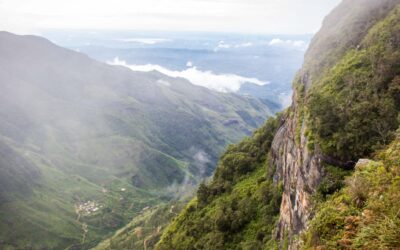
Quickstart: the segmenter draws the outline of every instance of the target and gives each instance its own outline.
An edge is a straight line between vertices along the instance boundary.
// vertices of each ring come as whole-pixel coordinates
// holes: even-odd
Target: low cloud
[[[224,42],[225,41],[220,41],[216,47],[214,48],[214,52],[216,52],[221,49],[230,49],[232,46],[231,45]]]
[[[308,45],[305,41],[301,40],[283,40],[279,38],[273,38],[268,44],[268,45],[273,46],[281,46],[292,47],[304,50],[306,49]]]
[[[211,71],[204,71],[200,70],[194,66],[190,66],[186,69],[181,71],[176,71],[165,68],[159,65],[150,64],[142,65],[131,65],[127,64],[125,60],[121,60],[117,56],[113,61],[107,62],[112,65],[117,65],[124,66],[134,71],[148,72],[153,71],[157,71],[171,77],[179,77],[184,78],[188,80],[195,85],[202,86],[214,90],[225,93],[230,92],[237,92],[243,84],[248,83],[256,84],[261,86],[270,83],[266,81],[262,81],[256,78],[250,78],[237,75],[233,74],[216,74]]]
[[[198,183],[206,178],[207,170],[207,165],[211,163],[210,157],[205,151],[194,146],[191,146],[188,151],[189,154],[193,155],[190,164],[196,168],[197,170],[194,175],[190,175],[187,171],[181,183],[175,182],[171,185],[166,188],[166,193],[175,199],[179,199],[183,197],[192,195],[197,188]]]
[[[147,45],[151,45],[168,42],[169,42],[173,41],[169,39],[157,38],[125,38],[121,39],[115,39],[118,41],[129,43],[138,43]]]
[[[279,98],[280,101],[283,108],[285,108],[289,107],[292,103],[292,94],[294,93],[290,92],[288,93],[280,93]]]
[[[252,44],[254,43],[248,42],[244,43],[235,45],[236,48],[246,47],[250,47],[254,45]]]
[[[214,52],[217,52],[222,49],[240,48],[250,47],[253,46],[253,43],[249,42],[246,42],[238,44],[230,44],[223,42],[225,41],[220,41],[216,47],[214,48]]]
[[[202,177],[204,176],[206,172],[207,164],[211,162],[209,155],[204,151],[202,150],[198,150],[193,156],[194,163],[197,167],[199,171],[199,175]]]

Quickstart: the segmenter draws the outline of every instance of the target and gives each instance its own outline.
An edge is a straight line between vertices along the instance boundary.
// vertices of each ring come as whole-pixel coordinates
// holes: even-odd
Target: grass
[[[86,241],[81,247],[87,248],[96,245],[100,240],[112,235],[113,231],[126,224],[146,206],[153,206],[165,199],[158,194],[132,187],[129,180],[115,178],[103,185],[99,185],[78,175],[70,175],[50,165],[45,164],[41,155],[30,152],[30,159],[39,169],[42,174],[39,184],[33,185],[33,194],[24,196],[23,198],[17,197],[12,201],[4,203],[0,206],[1,215],[0,226],[0,236],[3,240],[2,245],[6,243],[9,247],[22,248],[31,248],[38,249],[45,245],[50,248],[59,248],[80,245],[83,231],[81,223],[87,223],[89,230]],[[77,216],[74,205],[89,200],[93,200],[104,206],[99,212],[81,218],[80,222],[76,221]],[[122,187],[127,190],[122,192]],[[107,190],[106,194],[102,190]],[[36,232],[33,236],[32,232]]]
[[[355,172],[347,178],[346,184],[341,190],[330,197],[324,202],[320,203],[316,209],[316,214],[314,218],[310,223],[310,228],[302,235],[303,245],[302,249],[314,249],[317,247],[327,249],[396,249],[400,247],[400,233],[399,229],[400,217],[400,171],[399,167],[400,151],[400,138],[397,138],[387,149],[382,151],[377,154],[376,161],[370,161],[360,162],[357,166]]]
[[[254,249],[260,249],[268,243],[271,239],[271,232],[274,228],[277,217],[277,213],[270,210],[265,202],[265,195],[263,187],[271,185],[265,181],[260,182],[260,176],[265,175],[265,168],[261,167],[246,176],[233,187],[231,192],[222,195],[203,208],[199,208],[196,199],[192,200],[183,211],[166,229],[158,245],[158,249],[190,249],[191,246],[195,249],[204,249],[217,245],[223,249]],[[233,231],[221,231],[217,225],[219,217],[228,213],[233,213],[228,222],[241,224],[238,228]],[[232,212],[229,207],[237,202],[239,207],[238,210]],[[222,213],[227,205],[229,210]],[[236,227],[232,223],[231,227]],[[241,223],[240,220],[246,220]]]
[[[121,229],[116,232],[113,236],[97,245],[93,250],[132,249],[144,249],[145,244],[147,249],[154,249],[155,245],[158,241],[162,232],[166,226],[179,212],[182,209],[184,202],[170,202],[172,203],[161,204],[144,210],[129,223]]]

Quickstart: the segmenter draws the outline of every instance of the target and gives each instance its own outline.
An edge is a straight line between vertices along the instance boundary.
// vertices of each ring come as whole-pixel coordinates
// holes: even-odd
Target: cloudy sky
[[[296,34],[313,33],[319,28],[323,17],[341,0],[111,0],[0,0],[0,30],[4,30],[19,33],[38,33],[47,29],[86,29],[129,30],[182,31],[214,31],[283,34]]]

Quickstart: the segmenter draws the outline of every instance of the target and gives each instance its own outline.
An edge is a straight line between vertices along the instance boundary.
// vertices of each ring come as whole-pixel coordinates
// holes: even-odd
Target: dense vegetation
[[[314,36],[305,56],[302,72],[305,73],[304,80],[310,80],[307,85],[307,89],[313,84],[318,83],[323,76],[351,49],[356,49],[369,31],[377,22],[382,19],[398,4],[398,0],[344,0],[324,19],[322,29]]]
[[[95,250],[109,250],[132,249],[138,250],[143,249],[150,250],[154,248],[160,237],[164,229],[173,218],[178,215],[185,203],[183,202],[173,202],[166,204],[162,204],[152,207],[147,208],[139,215],[134,218],[130,223],[119,230],[110,238],[102,242],[93,249]]]
[[[316,190],[299,190],[314,194],[312,201],[315,218],[311,221],[310,228],[300,238],[288,236],[278,244],[272,236],[278,214],[281,191],[279,185],[271,181],[275,168],[268,164],[269,147],[279,120],[271,121],[251,138],[235,146],[231,146],[221,158],[213,179],[209,184],[204,183],[200,186],[196,197],[171,224],[164,233],[158,246],[161,250],[170,249],[273,249],[279,245],[284,249],[291,243],[302,243],[303,249],[396,249],[400,246],[399,217],[399,143],[400,139],[396,139],[387,150],[377,155],[378,162],[370,162],[358,165],[353,169],[354,164],[359,158],[369,156],[384,148],[394,140],[399,126],[400,96],[400,4],[398,0],[371,1],[367,0],[346,0],[328,16],[324,23],[324,27],[314,38],[306,55],[305,63],[294,82],[296,102],[289,110],[286,119],[294,119],[294,128],[285,128],[296,130],[296,147],[304,153],[316,153],[321,159],[321,179],[317,179]],[[261,174],[265,179],[256,181]],[[255,232],[262,232],[260,238]],[[268,197],[264,201],[259,197]],[[295,146],[288,142],[288,147]]]
[[[281,185],[272,181],[273,168],[270,164],[268,154],[274,134],[281,122],[281,115],[274,119],[270,118],[264,126],[255,132],[251,138],[247,138],[237,145],[230,145],[220,160],[214,177],[210,184],[201,184],[197,193],[197,198],[193,199],[179,216],[175,218],[165,231],[157,249],[262,249],[266,247],[273,247],[276,243],[272,240],[272,235],[279,212],[281,193]]]
[[[354,172],[333,166],[325,165],[324,169],[326,174],[314,195],[315,215],[308,229],[299,239],[303,249],[396,249],[400,246],[399,193],[400,188],[399,179],[400,140],[395,130],[399,127],[400,95],[400,5],[396,6],[386,17],[376,22],[357,45],[348,49],[341,59],[321,76],[321,81],[310,87],[306,97],[306,109],[308,130],[307,135],[312,143],[311,148],[317,145],[332,163],[351,161],[374,154],[377,161],[360,160]],[[395,138],[398,137],[387,148],[387,145]]]
[[[311,222],[310,227],[302,236],[303,244],[302,249],[397,249],[400,245],[400,136],[386,149],[376,154],[376,161],[362,160],[358,163],[355,172],[347,178],[345,187],[333,195],[325,202],[318,205],[316,209],[317,213]]]
[[[389,143],[393,136],[393,131],[399,126],[397,117],[400,107],[400,8],[395,8],[390,16],[373,27],[357,48],[351,49],[345,55],[332,69],[328,71],[319,83],[312,86],[308,93],[308,101],[307,105],[309,117],[309,128],[324,153],[339,160],[353,160],[369,154],[378,148]]]

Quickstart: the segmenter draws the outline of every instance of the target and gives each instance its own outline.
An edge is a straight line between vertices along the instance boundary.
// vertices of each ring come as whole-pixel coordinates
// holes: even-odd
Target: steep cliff
[[[397,5],[399,1],[380,1],[359,0],[355,1],[343,1],[326,19],[321,30],[314,38],[306,55],[305,62],[294,83],[295,91],[293,104],[283,126],[278,131],[272,144],[272,163],[276,166],[277,170],[274,176],[275,181],[282,181],[284,187],[277,235],[281,240],[287,235],[291,238],[305,228],[312,214],[312,198],[321,187],[332,181],[329,167],[333,166],[341,170],[352,168],[357,159],[369,154],[389,141],[393,131],[397,128],[396,118],[399,108],[397,97],[399,84],[398,80],[399,68],[399,32],[397,20],[399,16]],[[336,182],[325,188],[325,195],[335,191]]]
[[[271,120],[250,138],[235,146],[230,147],[221,158],[213,179],[210,183],[201,185],[195,198],[171,224],[166,230],[158,245],[158,249],[298,249],[303,245],[298,236],[308,228],[310,221],[323,205],[346,185],[345,177],[353,174],[355,163],[361,158],[366,157],[383,148],[395,138],[395,132],[399,125],[400,97],[400,0],[344,0],[325,20],[321,29],[314,38],[305,57],[305,61],[294,82],[293,105],[273,121]],[[312,227],[313,231],[307,233],[305,249],[320,246],[324,249],[337,249],[346,247],[319,234],[320,227]],[[329,224],[317,220],[313,225],[320,223],[329,228]]]

